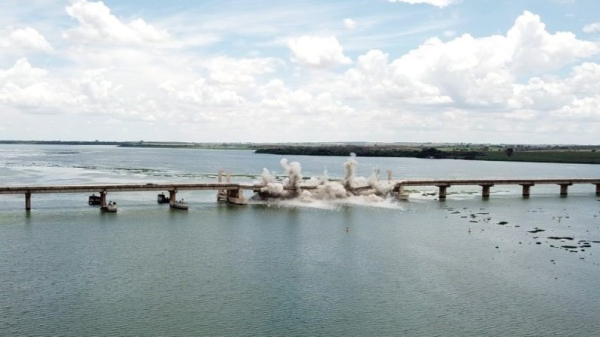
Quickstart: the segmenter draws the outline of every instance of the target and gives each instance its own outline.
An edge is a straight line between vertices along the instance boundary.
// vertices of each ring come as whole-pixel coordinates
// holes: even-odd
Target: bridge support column
[[[238,188],[238,189],[227,190],[227,202],[230,204],[240,205],[244,205],[247,204],[247,200],[244,198],[242,190]]]
[[[486,184],[484,185],[480,185],[482,188],[482,197],[485,198],[489,198],[490,194],[490,188],[495,185],[491,184]]]
[[[394,193],[396,193],[396,198],[399,200],[408,200],[408,195],[404,190],[404,186],[401,184],[396,184],[393,190]],[[387,171],[390,172],[392,171]]]
[[[448,185],[437,185],[437,186],[439,190],[439,200],[445,200],[447,196],[447,188],[450,186]]]
[[[176,199],[177,190],[169,190],[170,205],[173,205],[175,203]]]
[[[530,188],[535,185],[533,184],[520,184],[522,187],[522,196],[526,198],[530,196]]]
[[[387,170],[387,173],[388,181],[392,181],[392,172],[391,170]]]
[[[26,211],[30,211],[31,209],[31,194],[32,193],[29,192],[25,193],[25,207]]]
[[[567,183],[569,184],[560,184],[560,196],[567,196],[568,194],[568,187],[572,185],[572,183]]]
[[[596,188],[596,195],[599,196],[600,196],[600,184],[595,184]]]
[[[218,190],[217,193],[217,201],[226,201],[227,199],[227,191],[225,190]],[[223,181],[223,170],[218,170],[218,183],[222,183]]]
[[[106,202],[106,198],[107,192],[105,191],[101,191],[100,194],[100,205],[101,207],[105,207],[107,206]]]

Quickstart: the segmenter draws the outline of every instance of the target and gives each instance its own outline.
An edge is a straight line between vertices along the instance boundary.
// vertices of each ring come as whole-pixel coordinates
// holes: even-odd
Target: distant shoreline
[[[544,150],[518,149],[511,148],[510,155],[504,150],[499,148],[494,150],[487,149],[449,148],[439,149],[435,148],[383,147],[338,146],[334,147],[304,147],[285,146],[259,149],[255,153],[281,155],[339,156],[346,156],[350,153],[354,153],[360,157],[384,157],[407,158],[436,159],[448,159],[490,161],[517,162],[557,163],[578,164],[600,164],[600,149],[592,148],[585,149],[568,147]]]
[[[253,143],[201,143],[167,142],[121,141],[34,141],[0,140],[0,145],[78,145],[85,146],[104,145],[131,148],[193,149],[226,150],[252,150],[260,154],[288,155],[331,156],[347,156],[353,153],[360,157],[380,157],[475,160],[484,161],[522,162],[581,164],[600,164],[600,146],[594,145],[496,145],[419,143],[391,144],[376,143],[365,145],[355,145],[361,143],[299,143],[277,144]]]

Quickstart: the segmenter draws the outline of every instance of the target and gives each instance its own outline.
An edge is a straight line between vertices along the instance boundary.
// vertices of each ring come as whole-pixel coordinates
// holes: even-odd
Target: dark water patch
[[[574,240],[574,238],[572,237],[561,237],[555,236],[551,236],[549,237],[548,238],[548,239],[555,240]]]
[[[506,221],[501,221],[497,224],[500,225],[505,225],[509,223]]]
[[[49,154],[67,155],[69,155],[78,154],[82,152],[74,151],[58,151],[56,152],[49,152]]]
[[[531,233],[535,233],[533,234],[546,231],[544,229],[534,228],[535,229],[527,232]]]

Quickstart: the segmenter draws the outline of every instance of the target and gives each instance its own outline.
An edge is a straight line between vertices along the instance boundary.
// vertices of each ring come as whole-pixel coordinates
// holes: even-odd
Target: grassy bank
[[[480,149],[472,150],[465,149],[461,150],[446,148],[442,150],[434,148],[419,148],[384,146],[379,147],[369,146],[327,146],[313,147],[291,146],[279,146],[258,149],[256,153],[283,155],[341,156],[348,156],[351,152],[360,157],[397,157],[441,159],[483,160],[490,161],[567,163],[588,164],[600,164],[600,151],[586,149],[582,150],[561,149],[543,150],[513,151],[510,156],[505,151],[499,150],[492,151]]]
[[[528,151],[526,152],[515,152],[509,157],[503,152],[484,152],[484,155],[477,156],[475,160],[500,161],[531,162],[567,163],[590,164],[600,164],[600,152],[582,151]]]

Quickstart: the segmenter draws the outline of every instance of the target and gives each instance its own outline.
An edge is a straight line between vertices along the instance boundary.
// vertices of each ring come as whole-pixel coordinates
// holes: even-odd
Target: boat
[[[109,204],[105,206],[102,206],[101,209],[104,212],[108,212],[113,213],[117,212],[117,206],[116,202],[109,202]]]
[[[170,207],[174,209],[184,210],[188,210],[189,206],[189,204],[188,203],[183,201],[183,199],[179,200],[181,201],[175,201],[170,204]]]
[[[101,201],[101,197],[94,194],[90,196],[89,196],[88,200],[88,204],[91,206],[95,206],[100,205]]]
[[[170,198],[164,195],[164,193],[160,193],[162,194],[158,194],[157,198],[157,202],[160,204],[170,203]]]

